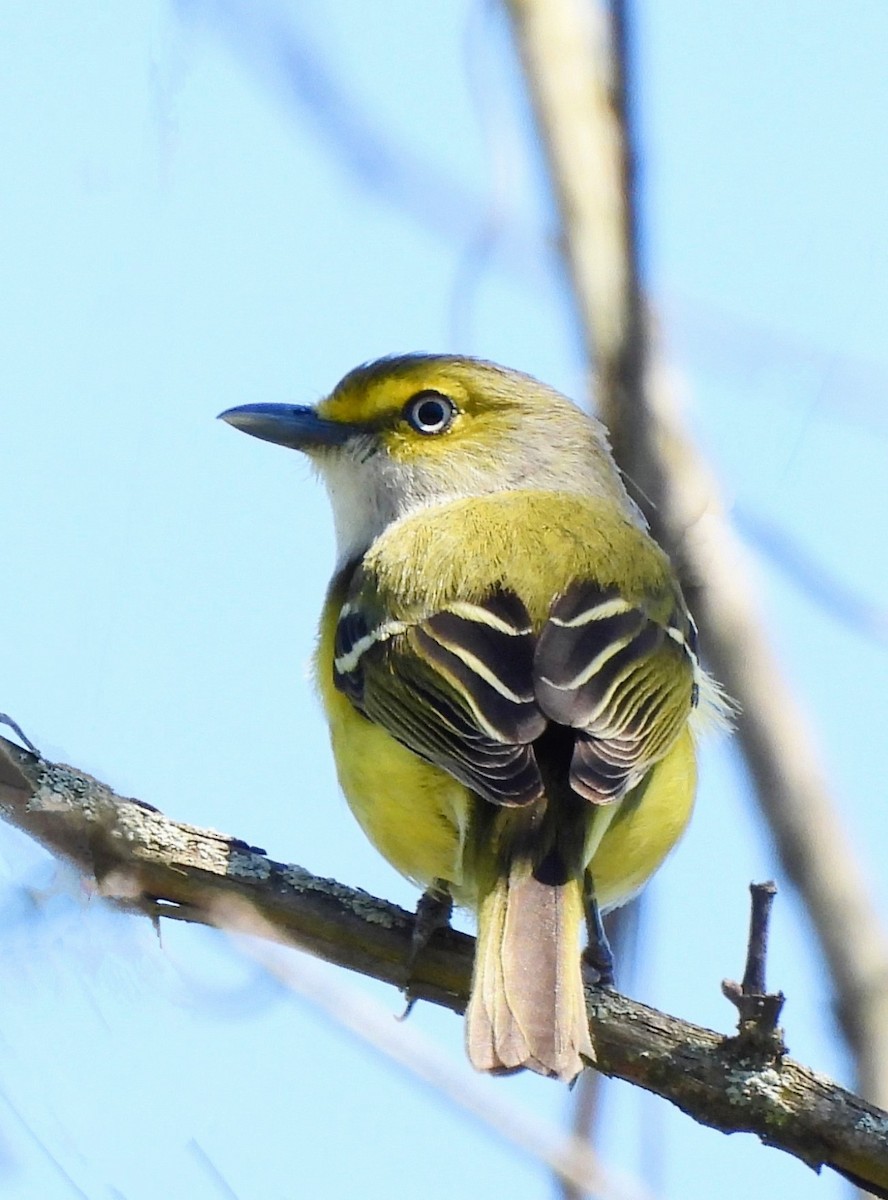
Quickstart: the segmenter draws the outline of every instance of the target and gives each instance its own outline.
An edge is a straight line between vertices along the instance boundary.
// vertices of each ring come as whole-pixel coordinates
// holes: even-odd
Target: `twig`
[[[282,941],[295,944],[317,956],[400,987],[412,946],[413,915],[363,893],[273,860],[242,841],[171,820],[145,804],[117,796],[110,788],[74,768],[40,759],[0,737],[0,813],[95,880],[100,893],[121,907],[151,915],[211,924],[214,906],[233,900],[248,901]],[[888,1114],[788,1058],[764,1067],[737,1054],[728,1038],[662,1013],[613,992],[587,989],[587,1007],[599,1070],[665,1097],[699,1122],[724,1131],[749,1131],[816,1168],[824,1164],[888,1200]],[[415,962],[410,992],[461,1013],[469,991],[474,943],[467,935],[451,930],[437,932]]]
[[[11,730],[31,753],[40,758],[40,752],[34,744],[28,738],[23,731],[20,725],[8,715],[4,713],[0,713],[0,725],[4,725]]]
[[[761,884],[750,884],[751,905],[750,928],[747,959],[742,985],[744,995],[762,996],[766,994],[766,959],[770,916],[773,900],[778,890],[772,880]]]
[[[755,1053],[763,1060],[777,1060],[787,1053],[782,1034],[777,1025],[785,999],[783,992],[767,993],[765,980],[769,919],[773,900],[777,892],[776,884],[769,882],[750,885],[751,901],[750,928],[745,971],[741,985],[729,980],[722,981],[722,992],[739,1011],[739,1034],[734,1043],[743,1051]]]

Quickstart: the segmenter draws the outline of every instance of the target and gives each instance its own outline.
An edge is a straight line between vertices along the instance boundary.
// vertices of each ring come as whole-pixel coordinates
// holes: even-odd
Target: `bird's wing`
[[[669,750],[697,701],[696,629],[679,593],[651,596],[647,602],[630,602],[615,587],[607,588],[590,581],[576,581],[555,601],[537,642],[534,661],[535,695],[546,718],[577,730],[570,770],[571,788],[595,803],[608,803],[622,797]]]
[[[548,725],[534,697],[533,664],[535,640],[526,608],[512,593],[498,592],[478,604],[454,603],[421,620],[406,622],[387,618],[376,610],[373,591],[359,578],[342,610],[335,637],[334,678],[337,687],[367,716],[416,753],[443,768],[481,797],[497,805],[522,805],[541,796],[543,785],[531,744]]]
[[[552,722],[575,730],[569,786],[594,803],[609,803],[623,797],[670,748],[695,703],[694,627],[679,594],[651,597],[649,603],[629,602],[617,590],[586,581],[575,582],[554,602],[542,630],[536,635],[524,604],[513,592],[497,591],[478,603],[454,602],[419,620],[391,618],[380,604],[371,580],[359,569],[340,614],[334,648],[334,682],[365,715],[419,755],[441,767],[485,799],[497,805],[522,805],[543,795],[543,781],[533,744]]]

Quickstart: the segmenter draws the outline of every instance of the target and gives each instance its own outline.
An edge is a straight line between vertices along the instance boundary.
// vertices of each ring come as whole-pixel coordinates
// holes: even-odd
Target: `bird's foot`
[[[406,981],[403,990],[407,1000],[407,1005],[401,1019],[406,1019],[417,999],[411,992],[411,984],[416,963],[436,931],[449,927],[453,904],[448,885],[444,880],[436,879],[424,892],[417,905],[411,939],[411,946],[405,966]]]
[[[613,989],[615,983],[614,958],[603,924],[600,910],[592,888],[588,886],[585,901],[585,909],[588,943],[583,953],[583,963],[596,973],[596,986]]]

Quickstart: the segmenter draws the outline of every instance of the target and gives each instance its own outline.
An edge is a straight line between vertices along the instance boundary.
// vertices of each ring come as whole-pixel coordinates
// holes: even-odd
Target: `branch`
[[[0,811],[9,821],[76,866],[107,900],[132,911],[213,925],[221,905],[247,901],[280,940],[347,968],[403,988],[411,949],[413,915],[365,893],[313,876],[300,867],[273,862],[264,852],[237,839],[175,821],[142,802],[120,797],[104,784],[66,765],[50,763],[0,736]],[[601,1072],[632,1082],[671,1101],[697,1121],[726,1132],[749,1131],[816,1168],[827,1165],[876,1195],[888,1198],[888,1115],[831,1081],[781,1055],[752,1055],[747,1045],[667,1015],[611,991],[587,989],[590,1026]],[[414,965],[410,981],[411,994],[462,1013],[469,995],[474,939],[453,930],[439,931]]]
[[[859,1087],[870,1097],[888,1105],[888,939],[836,806],[809,725],[775,661],[755,599],[755,591],[741,545],[725,517],[718,486],[682,426],[663,372],[652,360],[641,296],[632,133],[629,111],[627,0],[613,0],[614,20],[609,27],[601,0],[507,0],[560,210],[563,229],[562,244],[589,353],[596,370],[599,404],[626,479],[640,491],[655,535],[672,555],[701,630],[701,642],[716,676],[739,707],[737,735],[759,807],[771,831],[783,868],[803,899],[830,970],[841,1028],[854,1056]]]

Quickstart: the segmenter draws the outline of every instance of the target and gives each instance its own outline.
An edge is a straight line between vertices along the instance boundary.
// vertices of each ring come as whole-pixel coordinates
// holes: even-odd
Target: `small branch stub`
[[[766,989],[766,966],[768,933],[771,909],[777,889],[773,881],[750,884],[751,904],[750,927],[746,963],[742,984],[729,980],[722,981],[722,993],[739,1011],[738,1035],[731,1042],[748,1056],[751,1051],[755,1056],[775,1060],[787,1054],[782,1030],[777,1025],[785,999],[783,992],[769,993]]]

